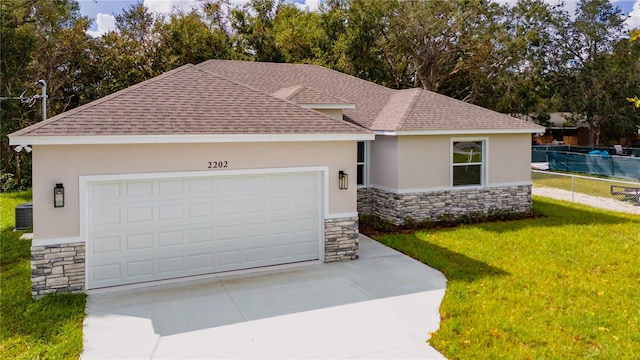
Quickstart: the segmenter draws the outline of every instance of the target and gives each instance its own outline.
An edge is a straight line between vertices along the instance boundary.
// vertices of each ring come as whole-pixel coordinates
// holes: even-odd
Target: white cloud
[[[629,29],[633,29],[638,28],[640,27],[640,0],[636,0],[631,11],[629,12],[627,20],[625,22]]]
[[[295,4],[299,9],[304,10],[308,9],[310,11],[316,11],[318,10],[320,6],[321,0],[304,0],[304,3],[297,3]]]
[[[144,0],[143,4],[152,12],[163,14],[170,14],[174,10],[181,10],[187,12],[194,8],[198,4],[198,0]]]
[[[115,17],[112,15],[102,13],[98,13],[96,17],[97,30],[87,30],[87,34],[93,37],[99,37],[108,32],[116,29],[115,22]]]

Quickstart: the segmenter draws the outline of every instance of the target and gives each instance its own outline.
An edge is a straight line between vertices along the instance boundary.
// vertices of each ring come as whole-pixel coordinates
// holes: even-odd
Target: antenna
[[[47,90],[47,85],[45,80],[41,79],[36,82],[36,85],[43,87],[40,95],[36,94],[29,97],[24,97],[28,89],[24,90],[19,97],[0,97],[0,101],[5,100],[20,100],[22,104],[26,104],[30,107],[32,107],[38,99],[42,99],[42,121],[46,120],[47,114],[46,110]]]

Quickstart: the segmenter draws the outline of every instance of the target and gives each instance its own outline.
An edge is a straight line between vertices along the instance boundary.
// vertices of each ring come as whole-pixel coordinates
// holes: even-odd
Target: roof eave
[[[375,135],[396,136],[404,136],[427,135],[465,135],[488,134],[531,134],[544,132],[544,128],[538,129],[528,129],[516,128],[514,129],[445,129],[423,130],[402,130],[396,131],[374,130]]]
[[[350,103],[334,103],[336,104],[328,103],[299,103],[298,105],[301,107],[305,108],[314,109],[355,109],[357,105]]]
[[[235,143],[268,142],[333,141],[359,141],[374,140],[375,133],[339,133],[317,134],[204,134],[182,135],[171,134],[163,135],[93,135],[61,136],[9,135],[9,145],[76,145],[125,144],[173,144],[196,143]]]

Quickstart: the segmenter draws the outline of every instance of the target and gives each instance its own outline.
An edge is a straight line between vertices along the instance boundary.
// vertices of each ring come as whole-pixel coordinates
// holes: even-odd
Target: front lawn
[[[640,359],[640,217],[610,212],[543,198],[534,198],[534,209],[547,217],[534,219],[463,226],[457,228],[423,231],[407,234],[378,236],[377,240],[401,251],[443,272],[448,280],[446,294],[440,309],[442,321],[440,328],[429,342],[450,359]]]
[[[82,350],[82,325],[84,317],[85,295],[73,295],[69,294],[48,296],[38,301],[31,300],[30,266],[30,251],[31,241],[19,240],[23,232],[14,232],[15,218],[15,206],[31,200],[31,192],[21,192],[19,193],[0,193],[0,357],[6,359],[63,359],[78,358]]]

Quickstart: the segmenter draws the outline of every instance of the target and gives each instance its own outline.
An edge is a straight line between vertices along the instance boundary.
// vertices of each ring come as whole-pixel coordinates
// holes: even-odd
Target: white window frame
[[[454,138],[450,138],[449,160],[450,170],[450,187],[455,189],[466,188],[473,188],[486,187],[487,185],[488,172],[489,146],[489,137],[456,137]],[[453,172],[454,166],[463,166],[466,164],[454,164],[453,159],[454,143],[458,142],[481,142],[482,150],[482,159],[480,164],[481,168],[480,173],[480,184],[468,185],[460,185],[454,186]],[[477,163],[473,164],[477,166]]]
[[[358,141],[358,143],[364,143],[364,161],[362,162],[357,161],[357,150],[356,153],[356,184],[357,182],[357,170],[358,166],[363,165],[363,184],[357,184],[357,188],[364,188],[368,187],[370,183],[369,180],[370,158],[370,141]]]

